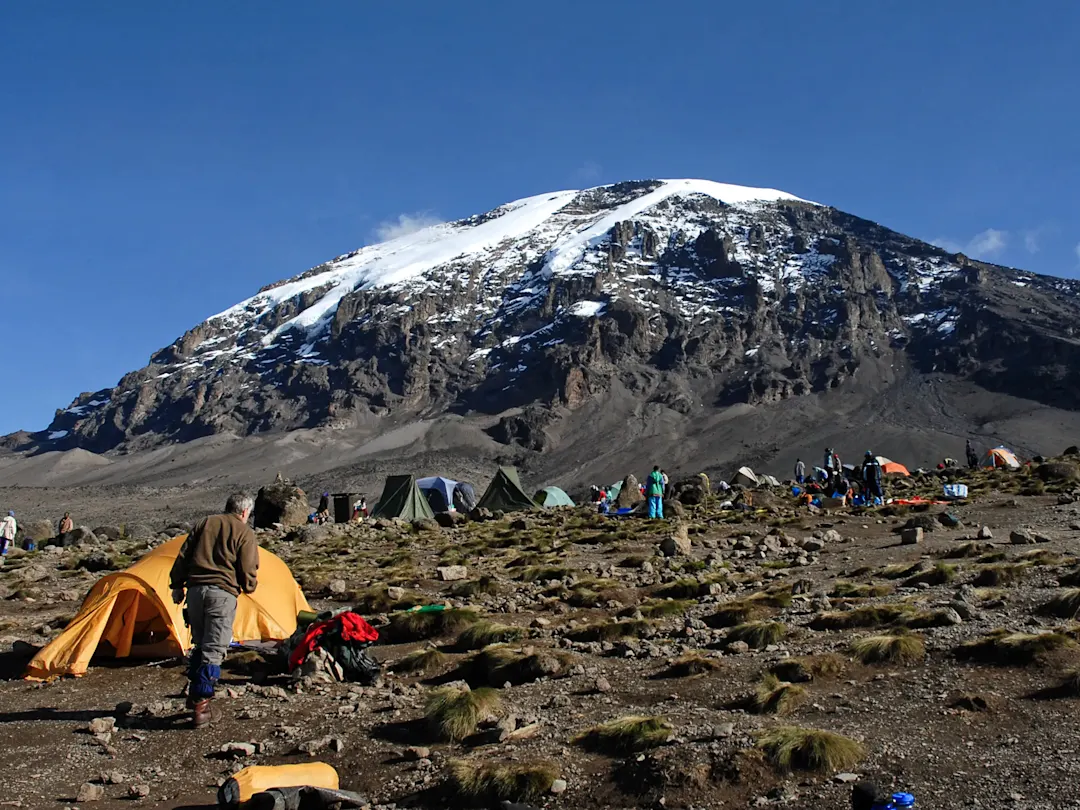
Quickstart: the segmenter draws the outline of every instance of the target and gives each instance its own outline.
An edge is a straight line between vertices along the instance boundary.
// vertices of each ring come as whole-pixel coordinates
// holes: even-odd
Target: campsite
[[[748,468],[731,470],[728,490],[700,475],[674,476],[667,520],[646,520],[625,476],[609,493],[635,503],[623,514],[599,515],[594,504],[501,467],[472,485],[475,508],[440,521],[427,493],[437,486],[444,508],[459,482],[438,476],[388,475],[367,521],[260,529],[263,584],[234,623],[234,637],[254,642],[228,655],[221,684],[222,721],[196,732],[183,725],[185,622],[160,579],[180,543],[179,527],[138,538],[125,534],[13,554],[0,570],[2,654],[0,757],[8,798],[25,807],[62,807],[90,799],[96,807],[210,808],[221,780],[249,765],[325,762],[372,807],[496,807],[506,797],[534,807],[731,807],[757,805],[843,806],[850,788],[847,774],[864,775],[943,807],[958,793],[986,804],[1005,794],[1017,808],[1047,806],[1072,784],[1071,724],[1059,722],[1076,701],[1072,667],[1080,664],[1075,585],[1080,583],[1080,458],[1047,461],[889,474],[895,506],[818,508]],[[348,608],[370,620],[380,639],[368,649],[383,671],[374,684],[340,681],[319,662],[288,675],[271,648],[296,627],[297,614]],[[768,733],[791,728],[834,733],[847,742],[829,763],[772,761]],[[480,702],[463,726],[441,726],[432,697],[463,694]],[[971,493],[961,501],[943,499],[944,487],[964,483]]]

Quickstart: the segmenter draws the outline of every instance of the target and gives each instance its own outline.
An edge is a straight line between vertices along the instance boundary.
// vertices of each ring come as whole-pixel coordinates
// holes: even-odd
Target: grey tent
[[[511,467],[500,467],[477,505],[478,508],[484,508],[494,511],[509,512],[538,509],[537,505],[526,493],[521,485],[516,469]]]
[[[454,507],[458,511],[467,514],[477,507],[477,498],[473,486],[467,482],[458,482],[454,489],[452,497]]]
[[[758,486],[760,482],[754,472],[749,467],[743,466],[735,473],[730,482],[733,485],[738,484],[747,487],[754,487]]]
[[[565,506],[572,507],[576,505],[573,501],[561,488],[552,486],[540,490],[535,494],[533,500],[540,505],[546,508]]]
[[[427,500],[417,485],[413,475],[394,475],[387,478],[380,498],[372,513],[372,517],[391,518],[400,517],[408,520],[427,519],[434,519],[434,514]]]

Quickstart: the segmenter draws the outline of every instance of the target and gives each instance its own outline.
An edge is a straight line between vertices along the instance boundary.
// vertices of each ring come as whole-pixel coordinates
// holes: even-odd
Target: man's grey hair
[[[243,491],[239,491],[230,495],[227,501],[225,509],[226,513],[233,514],[238,516],[253,509],[255,500],[251,494]]]

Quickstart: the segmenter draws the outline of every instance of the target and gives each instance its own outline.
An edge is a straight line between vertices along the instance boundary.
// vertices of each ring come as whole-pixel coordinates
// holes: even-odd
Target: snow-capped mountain
[[[550,442],[549,425],[587,403],[602,403],[615,392],[683,414],[740,403],[765,403],[843,387],[866,366],[946,371],[970,377],[981,386],[1075,409],[1080,385],[1080,344],[1072,337],[1080,321],[1080,284],[983,264],[788,193],[698,180],[653,180],[531,196],[481,214],[353,251],[272,286],[197,325],[111,389],[81,395],[32,441],[40,448],[132,449],[223,432],[242,434],[316,426],[346,427],[449,413],[508,414],[491,433],[501,441],[542,451]]]

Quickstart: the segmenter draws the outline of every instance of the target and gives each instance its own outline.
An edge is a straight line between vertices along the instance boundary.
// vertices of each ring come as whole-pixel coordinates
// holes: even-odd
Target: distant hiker
[[[794,473],[796,482],[801,485],[805,482],[806,466],[804,462],[800,459],[797,460]]]
[[[661,473],[664,487],[664,496],[667,497],[668,489],[670,485],[670,479],[668,475],[665,470],[661,469]]]
[[[6,517],[0,520],[0,555],[7,555],[9,548],[13,543],[17,532],[17,524],[14,511],[9,511]]]
[[[884,499],[883,476],[883,471],[880,463],[869,449],[865,455],[864,462],[862,466],[862,477],[866,490],[867,502],[874,503]]]
[[[832,468],[835,472],[843,474],[843,468],[840,457],[834,450],[832,456]]]
[[[656,519],[663,519],[663,497],[665,489],[663,474],[658,466],[654,466],[652,471],[647,478],[646,491],[645,493],[648,500],[648,508],[649,518]]]
[[[316,511],[320,513],[324,513],[329,514],[330,508],[330,497],[328,492],[323,492]]]
[[[69,512],[65,512],[63,517],[58,524],[58,534],[63,535],[73,530],[74,527],[72,519]]]
[[[211,703],[227,649],[232,639],[232,629],[239,593],[251,594],[256,588],[259,563],[258,543],[247,523],[254,506],[254,499],[249,493],[237,492],[228,497],[224,514],[209,516],[198,523],[187,537],[171,570],[170,579],[173,600],[177,605],[187,601],[185,616],[190,625],[193,648],[189,663],[189,689],[186,707],[193,711],[192,724],[194,728],[204,727],[212,721]]]
[[[359,521],[368,517],[368,507],[366,502],[366,498],[362,497],[354,504],[353,519]]]
[[[969,438],[966,442],[965,450],[967,463],[970,469],[975,469],[978,465],[978,456]]]
[[[835,455],[832,448],[826,448],[824,452],[824,460],[823,467],[825,470],[830,472],[834,470],[834,461]]]

